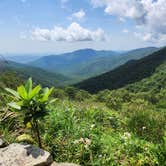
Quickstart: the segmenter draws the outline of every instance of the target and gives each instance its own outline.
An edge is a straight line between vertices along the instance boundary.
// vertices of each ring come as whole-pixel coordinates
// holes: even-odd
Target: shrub
[[[127,166],[125,165],[137,166],[147,165],[146,166],[158,165],[158,162],[156,154],[157,148],[155,145],[148,142],[135,137],[130,133],[126,132],[121,134],[122,133],[116,134],[114,133],[110,133],[110,135],[103,134],[101,139],[102,145],[101,158],[100,156],[99,160],[101,164],[99,165],[122,165]]]
[[[95,95],[96,102],[97,101],[102,102],[106,102],[107,99],[110,93],[110,90],[104,90],[99,92]]]
[[[106,102],[106,106],[109,108],[116,110],[120,110],[122,105],[122,99],[118,97],[115,97],[112,96],[108,97],[108,98]]]
[[[86,91],[82,90],[78,90],[75,95],[75,98],[74,99],[78,101],[84,101],[90,98],[92,96]]]
[[[36,136],[36,138],[40,147],[42,146],[41,143],[41,141],[39,129],[39,120],[43,118],[47,113],[47,111],[46,107],[48,104],[48,98],[51,93],[53,89],[46,88],[42,89],[40,85],[39,85],[34,88],[32,88],[32,80],[30,77],[29,79],[25,85],[26,86],[22,85],[17,88],[17,91],[7,88],[5,89],[14,96],[14,100],[17,102],[12,102],[8,104],[10,106],[16,110],[23,116],[25,126],[29,125]]]
[[[128,124],[127,122],[128,129],[141,138],[142,138],[149,141],[157,142],[161,142],[162,138],[164,134],[165,128],[165,117],[164,113],[162,114],[158,114],[156,111],[152,110],[135,110],[130,116],[129,120],[128,118]]]
[[[74,87],[66,87],[65,89],[65,93],[68,95],[69,99],[74,99],[77,91]]]
[[[67,95],[63,89],[54,89],[53,93],[53,97],[60,99],[64,99],[68,97],[65,96]]]

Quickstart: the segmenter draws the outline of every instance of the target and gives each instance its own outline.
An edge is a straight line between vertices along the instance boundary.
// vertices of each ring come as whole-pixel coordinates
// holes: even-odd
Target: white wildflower
[[[123,139],[127,139],[131,138],[131,134],[129,132],[125,132],[122,137]]]
[[[92,130],[95,126],[95,124],[92,124],[91,127]]]
[[[144,130],[147,128],[144,126],[141,128]]]

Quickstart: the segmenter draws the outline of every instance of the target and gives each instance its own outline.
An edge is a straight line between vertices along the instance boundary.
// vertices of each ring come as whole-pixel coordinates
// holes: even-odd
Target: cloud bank
[[[138,36],[144,40],[147,41],[166,41],[166,0],[91,0],[91,4],[95,7],[104,7],[104,12],[107,14],[116,16],[120,18],[121,19],[131,19],[135,21],[136,25],[139,25],[139,31],[136,36]]]
[[[78,23],[74,22],[66,28],[61,27],[57,26],[56,26],[52,29],[44,29],[38,28],[34,29],[31,33],[31,37],[33,40],[46,41],[65,41],[69,42],[86,41],[102,41],[106,39],[105,35],[106,36],[104,31],[100,28],[97,29],[93,31],[92,30],[86,29],[80,26]]]

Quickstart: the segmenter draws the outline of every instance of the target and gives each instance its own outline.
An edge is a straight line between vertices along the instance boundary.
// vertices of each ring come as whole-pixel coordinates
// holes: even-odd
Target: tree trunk
[[[36,120],[35,125],[35,131],[36,129],[35,133],[36,132],[38,144],[41,149],[42,147],[41,138],[40,137],[40,133],[38,125],[38,122]]]

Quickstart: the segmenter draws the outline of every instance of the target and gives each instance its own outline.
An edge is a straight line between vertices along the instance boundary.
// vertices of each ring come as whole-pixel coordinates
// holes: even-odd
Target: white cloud
[[[73,13],[71,17],[70,18],[70,19],[74,19],[75,18],[79,20],[80,20],[84,18],[86,14],[84,10],[82,9],[81,9],[77,12]]]
[[[154,39],[152,34],[150,33],[143,34],[143,33],[134,32],[134,35],[138,38],[144,41],[149,41],[154,42]]]
[[[129,33],[129,30],[127,29],[123,29],[123,31],[121,32],[125,33]]]
[[[66,41],[70,42],[85,41],[101,41],[106,39],[105,35],[106,36],[104,31],[100,28],[97,28],[99,29],[93,31],[91,30],[86,29],[82,27],[77,23],[74,22],[66,28],[55,26],[54,29],[48,30],[50,29],[46,29],[36,28],[33,32],[32,30],[31,36],[33,40],[46,41]]]
[[[119,19],[131,19],[135,21],[138,28],[138,25],[143,32],[144,33],[140,32],[144,37],[141,39],[145,40],[146,39],[150,40],[150,38],[154,41],[155,39],[158,43],[159,40],[163,40],[165,39],[166,31],[166,0],[91,0],[91,4],[92,3],[94,7],[105,7],[104,12],[110,15],[113,15],[119,17]]]
[[[143,17],[145,13],[145,11],[142,4],[137,2],[139,1],[137,0],[111,0],[113,1],[108,1],[108,5],[107,3],[105,10],[105,13],[112,15],[115,15],[122,18],[125,17],[127,17],[133,19],[138,19]]]
[[[126,20],[122,17],[121,18],[120,16],[119,21],[123,22],[126,22]]]

